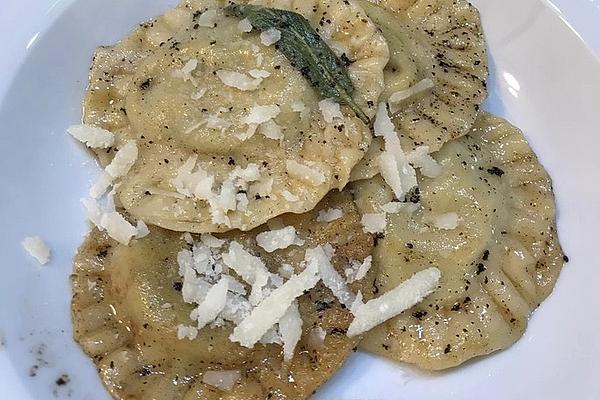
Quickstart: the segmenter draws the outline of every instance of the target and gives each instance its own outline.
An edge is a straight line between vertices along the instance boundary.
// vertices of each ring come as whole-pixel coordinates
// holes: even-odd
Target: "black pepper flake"
[[[566,263],[568,263],[570,260],[568,256],[567,255],[563,255],[563,261]]]
[[[347,331],[348,330],[341,328],[337,328],[337,327],[332,329],[330,334],[333,335],[346,335]]]
[[[63,374],[55,381],[55,384],[58,386],[63,386],[69,383],[70,381],[69,375]]]
[[[316,310],[319,312],[321,312],[332,307],[332,303],[321,300],[316,300],[315,303]]]
[[[153,79],[149,78],[140,84],[140,88],[141,90],[145,90],[149,89],[150,86],[152,82],[152,80]]]
[[[476,274],[479,275],[484,272],[486,271],[486,267],[481,263],[480,262],[477,266]]]
[[[377,246],[380,240],[384,239],[385,238],[385,234],[380,232],[374,235],[374,246]]]
[[[420,320],[426,316],[428,314],[427,311],[420,310],[418,311],[414,312],[413,311],[412,316]]]
[[[346,53],[343,53],[340,58],[344,65],[346,67],[350,66],[353,62],[354,61],[350,60]]]
[[[491,167],[493,168],[489,168],[487,171],[489,174],[499,176],[497,177],[502,177],[505,173],[503,170],[497,167]]]
[[[174,282],[173,285],[172,284],[174,290],[179,292],[181,291],[183,287],[183,283],[181,282]]]
[[[104,249],[97,252],[97,257],[101,259],[105,258],[108,254],[108,250],[106,249]]]
[[[420,202],[420,190],[418,187],[414,187],[407,193],[406,197],[406,201],[411,203],[416,204]]]
[[[488,251],[490,250],[485,250],[482,257],[483,260],[486,261],[488,260],[490,252]]]
[[[449,343],[444,350],[444,354],[447,354],[451,352],[451,346]]]
[[[411,243],[406,243],[406,247],[409,249],[413,249],[414,247],[415,246]]]

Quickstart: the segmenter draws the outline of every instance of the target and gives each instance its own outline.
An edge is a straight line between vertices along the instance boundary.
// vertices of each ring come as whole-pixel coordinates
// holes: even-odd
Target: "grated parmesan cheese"
[[[297,275],[293,276],[281,286],[276,289],[257,306],[234,330],[229,339],[233,342],[238,342],[245,347],[252,348],[274,324],[278,323],[296,298],[300,297],[305,291],[313,288],[319,282],[319,266],[315,259],[309,260],[307,256],[307,265],[304,271]]]
[[[304,245],[304,240],[300,239],[297,235],[295,227],[290,226],[277,230],[266,231],[256,235],[256,240],[258,245],[265,250],[270,253],[281,249],[285,249],[293,245],[298,246]]]
[[[459,226],[460,220],[459,215],[455,212],[451,212],[445,214],[437,215],[430,218],[435,227],[439,229],[446,230],[454,230]]]
[[[249,70],[248,73],[251,77],[256,78],[267,78],[271,76],[271,73],[265,70],[253,69],[251,70]]]
[[[436,289],[441,276],[439,269],[435,268],[430,268],[417,273],[412,277],[395,288],[381,296],[355,308],[355,317],[348,329],[347,334],[350,338],[366,332],[378,325],[388,320],[419,303]]]
[[[318,169],[308,165],[302,164],[294,160],[286,160],[286,167],[288,174],[292,177],[297,179],[302,180],[314,186],[317,186],[325,183],[326,179],[325,175]],[[316,162],[311,164],[316,167]]]
[[[145,237],[149,235],[150,231],[148,227],[144,221],[140,220],[138,220],[136,227],[137,232],[135,236],[136,239],[140,239]]]
[[[437,162],[437,161],[430,156],[429,151],[430,150],[428,146],[419,146],[413,151],[407,155],[408,160],[415,168],[419,168],[422,174],[427,177],[432,178],[438,177],[442,171],[442,167]]]
[[[194,100],[198,100],[205,96],[207,89],[205,88],[201,88],[197,90],[191,95],[191,99]],[[190,132],[192,131],[197,128],[197,127],[191,130],[190,131]],[[188,133],[189,133],[189,132],[185,132]]]
[[[277,140],[281,140],[284,136],[281,127],[273,120],[269,120],[259,126],[259,132],[269,139]]]
[[[270,274],[261,258],[254,256],[245,250],[240,243],[233,241],[230,244],[228,253],[223,253],[222,258],[224,263],[233,270],[246,282],[252,286],[249,300],[252,305],[257,305],[263,298],[262,288],[267,285]]]
[[[89,191],[89,196],[94,199],[98,199],[108,191],[113,182],[113,177],[109,175],[106,171],[103,171],[96,181],[92,186]]]
[[[197,21],[198,25],[202,27],[207,27],[212,28],[216,27],[217,12],[218,11],[214,9],[210,9],[201,14]]]
[[[408,89],[399,91],[392,94],[388,100],[390,107],[392,113],[397,113],[400,109],[401,103],[410,98],[427,91],[431,89],[435,86],[434,82],[431,79],[427,78],[420,81]]]
[[[280,267],[278,271],[278,275],[284,278],[288,279],[292,277],[295,271],[293,266],[289,264],[285,263],[280,266]]]
[[[219,249],[227,242],[224,240],[219,239],[210,234],[202,234],[201,237],[201,242],[206,246],[210,248]],[[193,244],[193,240],[192,238],[192,242]]]
[[[189,340],[193,340],[197,338],[198,333],[198,329],[192,326],[178,325],[177,328],[177,334],[178,340],[188,339]]]
[[[307,262],[312,262],[318,265],[319,269],[319,275],[324,285],[331,290],[334,296],[343,304],[347,307],[350,308],[355,299],[355,295],[349,289],[344,279],[335,269],[331,263],[331,258],[333,257],[334,251],[330,245],[320,246],[314,249],[307,250],[306,255]]]
[[[296,100],[298,101],[294,101],[291,105],[291,108],[293,112],[297,112],[301,113],[306,110],[306,106],[305,103],[300,100]]]
[[[366,275],[370,269],[372,265],[372,256],[368,256],[362,263],[358,261],[354,260],[351,261],[349,267],[345,270],[345,274],[347,278],[347,282],[350,283],[364,279]]]
[[[242,91],[252,91],[258,89],[264,78],[253,78],[245,74],[233,71],[225,70],[217,70],[216,73],[220,80],[227,86],[235,88]]]
[[[278,326],[283,344],[284,361],[289,362],[293,357],[295,348],[301,337],[302,333],[302,326],[303,322],[299,311],[297,302],[295,300],[280,320]]]
[[[183,79],[186,82],[191,80],[195,87],[197,84],[193,76],[192,77],[192,73],[198,66],[198,59],[191,59],[185,63],[182,68],[174,71],[173,76]],[[191,96],[194,98],[194,95]]]
[[[343,115],[341,111],[340,104],[336,102],[332,98],[328,98],[323,100],[318,103],[318,106],[322,114],[325,121],[330,124],[333,123],[335,119],[344,119]]]
[[[90,148],[109,148],[115,143],[115,135],[109,131],[95,126],[85,125],[74,125],[69,127],[67,131],[70,135]]]
[[[385,103],[380,103],[374,124],[375,136],[384,138],[385,142],[385,151],[378,157],[378,163],[381,175],[393,191],[397,198],[403,200],[410,189],[417,186],[416,172],[410,164],[400,145],[400,141],[388,113]]]
[[[251,23],[248,18],[243,18],[238,24],[238,30],[241,32],[248,33],[252,31],[253,27]]]
[[[133,139],[132,141],[128,141],[125,145],[121,147],[109,165],[105,169],[106,173],[107,173],[114,179],[122,177],[126,175],[135,163],[138,157],[138,150],[136,142]]]
[[[387,218],[385,212],[380,214],[364,214],[361,219],[361,224],[363,225],[363,229],[365,233],[369,233],[373,234],[385,232],[387,225]]]
[[[244,134],[238,136],[242,140],[246,140],[253,136],[257,129],[259,125],[266,123],[272,120],[280,114],[280,110],[279,106],[275,105],[263,106],[256,105],[252,107],[248,115],[241,119],[242,124],[246,124],[249,126],[248,131]],[[268,131],[265,136],[270,133]],[[273,127],[271,125],[271,130]]]
[[[199,303],[198,307],[195,311],[197,316],[198,328],[199,330],[203,328],[209,323],[214,321],[226,306],[227,295],[229,286],[229,280],[223,276],[219,282],[210,288],[203,301]]]
[[[202,382],[206,384],[217,388],[224,391],[231,391],[237,382],[241,379],[241,375],[240,371],[236,370],[231,370],[227,371],[221,370],[223,371],[207,371],[203,373]]]
[[[46,265],[50,260],[51,253],[50,249],[46,243],[38,236],[28,237],[23,240],[21,244],[26,251],[42,265]]]
[[[329,208],[328,210],[320,210],[317,218],[317,222],[326,222],[328,223],[339,219],[343,217],[343,211],[340,209]]]
[[[271,28],[262,32],[260,35],[260,39],[262,44],[266,46],[269,46],[274,44],[278,42],[281,38],[281,32],[277,29],[275,28]]]
[[[100,225],[108,234],[113,239],[124,245],[129,245],[132,238],[138,234],[138,230],[119,213],[115,211],[103,213],[100,219]]]

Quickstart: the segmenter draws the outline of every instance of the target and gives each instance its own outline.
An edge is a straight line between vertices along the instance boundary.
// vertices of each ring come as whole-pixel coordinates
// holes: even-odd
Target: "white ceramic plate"
[[[364,354],[354,354],[343,369],[315,397],[321,400],[350,400],[551,399],[600,400],[600,316],[597,293],[600,288],[600,258],[597,241],[600,218],[600,138],[596,123],[600,109],[600,62],[593,52],[600,50],[600,0],[556,0],[552,3],[535,0],[478,0],[489,42],[492,68],[491,95],[486,108],[521,126],[554,180],[559,211],[559,228],[562,242],[571,262],[565,267],[554,294],[535,314],[525,337],[509,350],[473,362],[446,373],[426,374]],[[4,0],[0,8],[0,52],[0,208],[2,271],[0,282],[0,397],[8,399],[36,399],[67,398],[89,400],[108,400],[94,369],[71,338],[69,277],[72,257],[87,227],[79,201],[98,170],[85,152],[64,133],[65,127],[80,120],[80,107],[92,52],[97,45],[112,43],[139,22],[175,4],[173,0]],[[42,268],[23,252],[19,242],[29,235],[41,235],[53,248],[51,265]],[[67,373],[70,383],[57,386],[57,379]]]

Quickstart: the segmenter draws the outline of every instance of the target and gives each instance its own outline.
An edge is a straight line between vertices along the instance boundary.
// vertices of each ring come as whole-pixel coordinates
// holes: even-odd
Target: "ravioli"
[[[188,246],[179,233],[152,227],[150,236],[133,242],[130,247],[119,245],[95,229],[79,249],[72,278],[74,293],[72,305],[75,338],[97,366],[101,379],[113,397],[117,399],[278,399],[306,399],[338,369],[346,357],[359,342],[345,335],[352,318],[350,312],[335,299],[331,291],[320,284],[298,299],[300,313],[303,320],[303,335],[290,362],[284,364],[281,346],[256,344],[252,350],[228,341],[233,327],[203,328],[195,340],[177,340],[178,324],[189,324],[192,306],[183,302],[177,259],[178,252]],[[236,232],[219,236],[223,239],[234,239],[261,257],[273,273],[286,262],[298,269],[305,249],[329,243],[336,249],[332,262],[341,273],[351,260],[362,260],[372,253],[373,239],[363,232],[358,213],[349,194],[334,193],[325,198],[313,212],[303,215],[285,215],[270,224],[293,225],[306,244],[268,253],[256,245],[255,236],[267,227],[247,233]],[[230,391],[224,391],[203,383],[206,371],[236,370],[240,372],[240,378]],[[360,290],[370,299],[373,295],[374,269],[361,281],[349,285],[354,292]],[[332,222],[316,222],[319,212],[332,208],[341,210],[344,216]],[[321,345],[311,340],[311,332],[318,327],[327,333]]]
[[[332,189],[345,187],[352,169],[363,157],[371,141],[370,129],[349,108],[324,99],[281,53],[254,29],[250,33],[240,20],[226,14],[224,7],[230,3],[222,0],[188,0],[162,16],[144,24],[117,45],[98,49],[91,69],[90,84],[85,103],[84,122],[114,132],[118,138],[114,149],[96,152],[101,164],[106,165],[115,149],[127,141],[136,139],[140,152],[137,163],[116,190],[124,209],[137,218],[168,229],[201,233],[229,231],[233,229],[250,230],[283,213],[302,213],[312,209]],[[377,28],[356,4],[338,0],[297,1],[254,1],[250,3],[295,11],[303,15],[346,64],[354,89],[354,101],[371,117],[383,88],[383,69],[389,58],[387,43]],[[251,181],[240,182],[235,170],[250,168],[255,172]],[[219,206],[206,200],[224,191],[229,195]],[[191,173],[208,180],[202,192],[197,191],[199,182],[190,178]],[[184,168],[188,185],[173,183]]]
[[[555,207],[551,181],[519,130],[502,119],[482,113],[469,135],[446,144],[435,157],[444,169],[438,178],[422,178],[419,185],[421,208],[413,214],[403,212],[388,215],[388,226],[384,238],[379,239],[374,255],[374,266],[378,267],[377,288],[385,293],[417,271],[436,265],[442,272],[440,287],[421,304],[371,331],[362,343],[364,349],[396,360],[414,364],[425,369],[439,370],[456,366],[472,358],[506,348],[523,336],[529,316],[552,291],[563,264],[563,255],[556,232]],[[394,198],[380,177],[356,183],[354,188],[360,209],[364,212],[381,212],[381,206]]]
[[[478,10],[465,0],[360,0],[359,4],[364,7],[369,16],[381,28],[390,48],[390,61],[385,69],[385,89],[381,100],[388,102],[395,99],[391,107],[394,114],[393,120],[399,132],[403,147],[407,151],[420,146],[428,146],[431,153],[437,151],[447,142],[467,134],[475,121],[480,106],[487,94],[486,80],[488,75],[488,67],[485,42]],[[375,139],[367,155],[352,173],[352,180],[367,179],[377,174],[377,158],[385,148],[382,139]]]

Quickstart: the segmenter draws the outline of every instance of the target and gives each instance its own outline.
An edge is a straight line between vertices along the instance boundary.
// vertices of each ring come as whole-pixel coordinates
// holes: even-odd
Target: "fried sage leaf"
[[[276,29],[281,32],[281,38],[276,45],[279,51],[289,60],[293,67],[298,69],[325,98],[332,98],[341,104],[349,106],[364,123],[369,124],[370,119],[352,98],[354,87],[344,64],[324,41],[306,19],[300,14],[290,11],[251,5],[232,4],[225,9],[237,18],[247,18],[253,27],[261,31]]]

